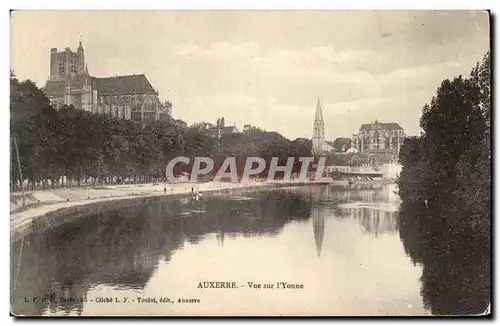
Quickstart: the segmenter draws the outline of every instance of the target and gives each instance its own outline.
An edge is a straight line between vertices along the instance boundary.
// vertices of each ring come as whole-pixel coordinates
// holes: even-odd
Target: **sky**
[[[350,137],[359,130],[361,124],[378,121],[399,123],[409,135],[419,135],[419,122],[423,105],[431,100],[443,79],[469,74],[472,68],[489,50],[489,15],[481,11],[145,11],[16,11],[11,13],[11,68],[19,79],[32,79],[41,88],[49,76],[50,48],[55,47],[59,50],[69,47],[75,51],[81,38],[90,75],[98,77],[144,73],[159,92],[160,100],[168,99],[173,102],[173,116],[189,123],[204,121],[215,123],[218,117],[224,117],[227,124],[234,124],[240,129],[248,123],[270,131],[276,131],[290,139],[301,137],[311,138],[317,98],[322,98],[326,140],[332,141],[338,137]]]

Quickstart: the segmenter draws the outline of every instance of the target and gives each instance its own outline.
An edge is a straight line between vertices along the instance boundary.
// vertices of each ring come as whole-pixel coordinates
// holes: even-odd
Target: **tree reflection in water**
[[[122,209],[82,219],[39,234],[33,234],[11,245],[11,296],[12,310],[15,314],[28,315],[42,315],[45,311],[81,314],[83,303],[73,299],[84,298],[90,288],[103,284],[121,288],[142,290],[155,271],[160,260],[169,261],[174,252],[182,247],[185,242],[198,243],[206,234],[215,234],[222,245],[226,233],[230,236],[241,235],[245,237],[272,236],[278,234],[286,223],[295,220],[308,220],[311,215],[311,199],[299,191],[280,191],[252,192],[239,197],[207,197],[200,201],[158,199],[150,200],[148,204],[132,205]],[[52,299],[33,301],[32,297]]]
[[[490,302],[490,247],[488,239],[481,237],[479,233],[467,228],[448,225],[446,219],[441,216],[448,213],[441,211],[432,211],[422,205],[403,203],[400,212],[399,225],[400,235],[406,252],[411,258],[414,263],[419,263],[424,267],[421,279],[421,292],[426,308],[431,310],[434,315],[467,315],[483,313]]]
[[[287,223],[312,221],[311,240],[315,242],[317,256],[321,255],[330,235],[326,233],[328,218],[353,220],[365,236],[380,237],[398,232],[406,253],[414,263],[422,265],[421,292],[426,307],[434,314],[473,314],[483,312],[490,299],[489,241],[479,237],[473,231],[446,225],[447,218],[435,218],[444,212],[433,212],[423,207],[402,203],[399,213],[377,209],[369,205],[354,208],[338,204],[353,202],[368,204],[394,204],[390,187],[294,187],[284,190],[247,192],[204,198],[197,202],[190,198],[176,199],[149,199],[145,202],[80,220],[42,233],[34,234],[12,245],[11,254],[11,301],[14,314],[41,315],[45,313],[80,314],[84,305],[77,301],[32,301],[32,296],[71,299],[84,298],[89,291],[103,285],[124,289],[142,290],[156,272],[159,262],[169,262],[172,256],[187,243],[200,243],[206,236],[216,238],[221,247],[226,239],[237,237],[273,237],[280,233]]]

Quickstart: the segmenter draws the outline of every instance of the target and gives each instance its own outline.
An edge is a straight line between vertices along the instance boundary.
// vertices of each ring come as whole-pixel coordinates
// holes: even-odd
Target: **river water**
[[[440,272],[441,263],[435,254],[421,255],[428,249],[418,226],[412,223],[412,210],[400,211],[400,201],[393,185],[354,186],[322,186],[300,187],[275,190],[256,190],[204,197],[197,201],[191,199],[161,199],[82,219],[55,229],[27,237],[12,246],[11,269],[11,301],[13,313],[25,315],[308,315],[331,315],[335,316],[464,314],[477,313],[489,301],[489,275],[484,260],[470,261],[453,273]],[[479,275],[487,275],[478,281],[470,281]]]

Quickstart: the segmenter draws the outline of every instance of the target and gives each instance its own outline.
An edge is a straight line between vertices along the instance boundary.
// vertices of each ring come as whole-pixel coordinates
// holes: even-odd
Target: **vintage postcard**
[[[491,315],[491,121],[490,12],[482,11],[15,11],[11,11],[10,105],[10,276],[10,309],[12,316],[480,316]]]

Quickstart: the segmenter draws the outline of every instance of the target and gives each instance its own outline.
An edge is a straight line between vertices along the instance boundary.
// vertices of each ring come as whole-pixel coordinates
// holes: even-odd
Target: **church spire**
[[[86,63],[85,66],[84,74],[86,75],[90,74],[88,72],[88,68]]]
[[[322,105],[321,100],[318,96],[317,101],[317,106],[315,116],[315,121],[321,121],[323,122]]]
[[[79,50],[81,48],[83,48],[82,45],[82,36],[80,33],[79,38],[79,48],[78,46]]]
[[[316,109],[314,122],[313,129],[312,147],[313,155],[320,154],[324,152],[326,148],[325,144],[324,129],[323,113],[322,112],[323,107],[321,99],[318,97],[317,101],[317,105]]]

